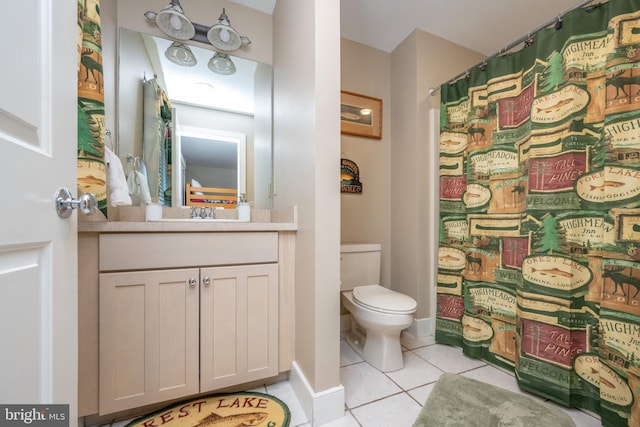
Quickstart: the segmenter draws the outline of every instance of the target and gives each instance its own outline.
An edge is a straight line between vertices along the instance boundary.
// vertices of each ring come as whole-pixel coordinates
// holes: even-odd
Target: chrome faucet
[[[191,207],[191,218],[198,218],[205,219],[210,218],[215,219],[215,211],[213,207],[209,208],[207,212],[207,207],[201,207],[199,211],[199,213],[195,207]]]

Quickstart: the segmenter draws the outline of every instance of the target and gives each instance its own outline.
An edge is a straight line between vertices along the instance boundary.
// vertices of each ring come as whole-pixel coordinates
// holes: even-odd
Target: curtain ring
[[[556,19],[555,28],[556,30],[560,30],[562,27],[563,26],[562,17],[560,14]]]
[[[528,32],[527,37],[524,42],[524,46],[527,47],[528,47],[534,44],[534,38],[532,37],[530,33],[529,34]]]
[[[111,130],[107,129],[105,131],[105,135],[108,139],[109,144],[109,148],[113,151],[114,151],[113,141],[112,138],[112,134]]]

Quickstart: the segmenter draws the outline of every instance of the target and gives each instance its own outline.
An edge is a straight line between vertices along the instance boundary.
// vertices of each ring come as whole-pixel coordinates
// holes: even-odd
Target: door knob
[[[61,218],[66,218],[70,217],[72,210],[78,208],[83,214],[90,215],[98,211],[98,203],[96,197],[90,193],[85,193],[81,195],[79,199],[75,199],[67,188],[60,188],[55,196],[56,210],[58,214]]]
[[[202,283],[206,286],[208,286],[210,283],[210,278],[207,276],[206,276],[202,279]]]
[[[193,277],[188,280],[188,284],[192,287],[196,286],[197,282],[197,280]]]

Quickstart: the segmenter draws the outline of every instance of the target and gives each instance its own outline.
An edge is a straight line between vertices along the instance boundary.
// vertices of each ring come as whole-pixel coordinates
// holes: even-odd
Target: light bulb
[[[182,27],[182,21],[177,15],[173,14],[172,14],[169,20],[169,22],[171,26],[174,30],[180,30]]]
[[[225,28],[223,28],[220,32],[220,38],[224,43],[229,42],[230,38],[230,34],[228,30]]]

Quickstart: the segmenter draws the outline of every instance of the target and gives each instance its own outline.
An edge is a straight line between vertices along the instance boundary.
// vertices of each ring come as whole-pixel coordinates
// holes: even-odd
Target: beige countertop
[[[144,208],[129,208],[109,211],[109,216],[111,220],[107,220],[103,215],[97,214],[91,217],[82,217],[78,222],[78,232],[116,233],[131,232],[222,232],[235,231],[239,232],[248,231],[297,231],[297,210],[295,206],[281,210],[251,210],[251,222],[234,221],[235,209],[218,216],[223,220],[219,222],[195,219],[191,220],[183,216],[185,211],[166,207],[162,217],[169,220],[145,221],[144,216]]]

